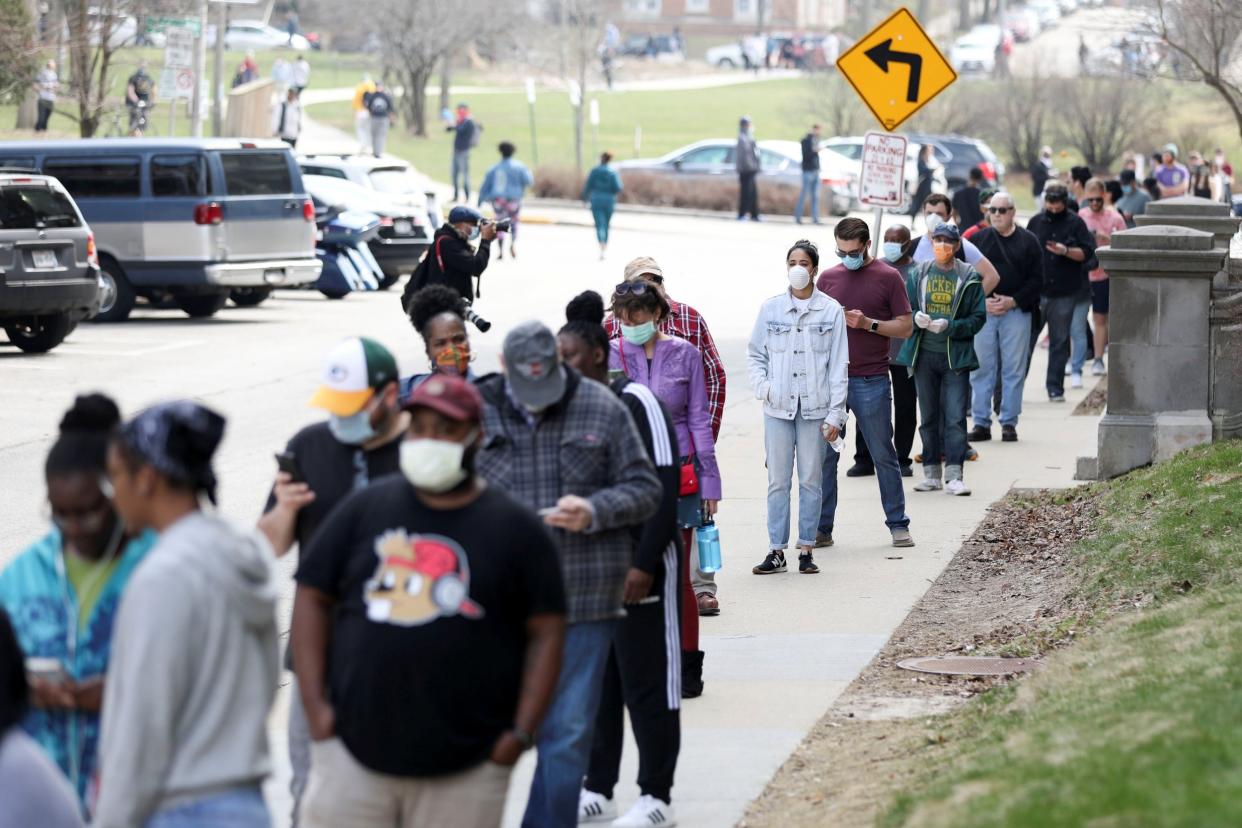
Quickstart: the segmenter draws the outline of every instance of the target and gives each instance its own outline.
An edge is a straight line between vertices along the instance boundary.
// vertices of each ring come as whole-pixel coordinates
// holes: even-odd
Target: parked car
[[[1059,7],[1063,16],[1067,16],[1073,14],[1080,6],[1079,0],[1058,0]]]
[[[616,164],[624,180],[626,173],[639,172],[670,177],[685,181],[733,181],[736,174],[735,161],[735,139],[709,139],[685,146],[660,158],[623,161]],[[761,188],[765,184],[790,187],[797,191],[801,186],[801,151],[798,141],[767,140],[758,142],[761,169],[759,179]],[[821,152],[821,179],[823,186],[820,201],[828,211],[842,214],[849,211],[856,197],[856,178],[851,179],[840,163]]]
[[[685,58],[676,38],[671,35],[632,34],[626,37],[618,49],[620,55],[624,56],[653,58],[665,61],[677,62]]]
[[[944,167],[947,186],[951,194],[966,185],[970,168],[978,166],[983,173],[985,185],[993,188],[1004,181],[1005,167],[985,141],[960,135],[930,135],[914,133],[909,136],[911,144],[931,143],[936,146],[935,155]]]
[[[1026,43],[1038,36],[1041,30],[1039,15],[1028,7],[1020,7],[1007,9],[1002,24],[1009,32],[1017,43]]]
[[[55,178],[37,173],[0,170],[0,323],[12,343],[23,351],[39,353],[48,351],[60,344],[79,322],[98,312],[103,291],[93,235],[72,197]]]
[[[1052,28],[1058,24],[1062,15],[1058,0],[1030,0],[1028,7],[1035,12],[1038,16],[1040,23],[1042,29]]]
[[[341,178],[306,174],[303,179],[307,190],[317,206],[340,208],[349,211],[374,213],[380,217],[379,234],[368,242],[371,251],[381,268],[385,277],[378,287],[385,289],[396,283],[401,276],[412,272],[430,246],[432,237],[436,228],[429,225],[424,208],[394,201],[366,188]]]
[[[424,209],[427,221],[433,229],[443,224],[444,216],[436,189],[431,180],[402,159],[389,155],[378,158],[368,155],[322,153],[299,156],[299,164],[303,173],[343,179],[383,194],[390,200]]]
[[[293,153],[283,142],[275,140],[122,138],[0,143],[0,166],[27,167],[58,178],[73,197],[95,233],[103,279],[109,286],[97,320],[118,321],[127,318],[139,297],[154,302],[169,300],[192,317],[208,317],[222,309],[232,288],[266,288],[315,282],[321,267],[314,254],[315,234],[313,205],[306,194]]]
[[[992,74],[995,69],[997,46],[1005,45],[1011,49],[1012,43],[1005,44],[1006,33],[1001,27],[993,24],[981,24],[974,27],[971,31],[957,39],[950,50],[950,62],[955,71],[963,74],[970,73]]]
[[[279,49],[291,49],[297,51],[306,51],[311,49],[311,43],[301,33],[290,36],[287,31],[271,26],[259,20],[232,20],[228,24],[225,36],[225,48],[232,51]],[[216,26],[208,26],[207,37],[207,45],[210,47],[215,45]]]

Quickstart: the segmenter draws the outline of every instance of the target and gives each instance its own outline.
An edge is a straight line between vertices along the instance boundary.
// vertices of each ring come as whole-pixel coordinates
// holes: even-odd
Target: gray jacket
[[[258,532],[238,530],[217,516],[194,512],[167,529],[131,577],[117,615],[102,714],[100,796],[93,828],[131,828],[145,823],[158,810],[233,788],[260,784],[270,771],[266,719],[278,684],[277,590],[273,573],[271,548]]]
[[[735,159],[737,172],[741,173],[756,172],[760,171],[760,158],[757,146],[752,134],[748,132],[739,132],[736,146]]]
[[[747,346],[748,377],[755,396],[763,402],[765,415],[791,421],[801,408],[802,419],[822,419],[839,428],[844,425],[848,378],[848,345],[844,311],[838,302],[816,288],[812,294],[807,310],[800,314],[794,303],[791,290],[764,301]],[[805,370],[805,397],[795,393],[795,364]]]
[[[552,530],[558,542],[570,623],[609,619],[621,616],[623,585],[635,551],[632,530],[657,511],[663,489],[629,412],[611,390],[566,368],[568,379],[564,397],[532,421],[510,401],[503,375],[484,377],[477,385],[483,399],[484,444],[477,461],[477,470],[484,479],[534,510],[553,506],[561,496],[572,494],[588,499],[594,511],[594,523],[585,533]]]

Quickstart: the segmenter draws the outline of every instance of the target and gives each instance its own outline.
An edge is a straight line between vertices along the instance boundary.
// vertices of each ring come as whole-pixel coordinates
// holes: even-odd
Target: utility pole
[[[196,137],[202,137],[206,103],[203,92],[206,66],[206,51],[208,20],[208,0],[199,0],[197,12],[199,20],[199,33],[195,48],[193,72],[195,85],[193,90],[191,112],[191,136]]]
[[[228,19],[228,5],[222,2],[218,5],[214,54],[213,78],[211,82],[213,101],[213,135],[220,136],[223,131],[223,100],[222,85],[224,56]]]

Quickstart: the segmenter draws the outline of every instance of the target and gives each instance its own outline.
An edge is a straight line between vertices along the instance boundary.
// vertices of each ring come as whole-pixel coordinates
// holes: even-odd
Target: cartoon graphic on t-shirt
[[[459,614],[470,619],[482,618],[485,610],[469,598],[469,570],[465,553],[455,541],[439,535],[408,535],[404,529],[386,531],[375,540],[375,551],[379,560],[375,573],[364,586],[364,599],[367,605],[367,616],[372,621],[402,626],[418,626],[445,617]]]

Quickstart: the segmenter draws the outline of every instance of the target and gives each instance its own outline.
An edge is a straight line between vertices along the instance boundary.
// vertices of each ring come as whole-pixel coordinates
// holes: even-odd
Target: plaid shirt
[[[568,368],[566,396],[540,415],[533,426],[509,399],[504,378],[498,374],[483,379],[476,385],[483,398],[484,443],[476,463],[480,476],[534,510],[552,507],[564,494],[586,497],[594,509],[594,523],[585,533],[551,529],[558,541],[570,623],[616,618],[621,615],[624,580],[633,558],[634,538],[630,528],[642,523],[656,511],[663,493],[661,485],[627,408],[606,386],[587,381]]]
[[[726,395],[726,378],[724,366],[709,330],[701,314],[691,306],[670,299],[670,314],[659,324],[659,331],[686,340],[696,347],[702,354],[713,440],[718,440],[721,426]],[[620,338],[620,325],[614,316],[609,316],[604,323],[609,339]]]

